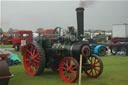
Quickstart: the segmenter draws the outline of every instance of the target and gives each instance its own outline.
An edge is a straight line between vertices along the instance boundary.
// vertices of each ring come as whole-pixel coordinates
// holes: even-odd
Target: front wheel
[[[59,72],[62,79],[66,82],[72,83],[73,82],[78,78],[79,69],[79,65],[77,61],[76,60],[76,59],[69,57],[65,57],[67,58],[63,58],[61,61],[59,65]]]
[[[85,70],[85,74],[89,77],[92,78],[96,78],[100,76],[103,70],[103,64],[101,58],[94,54],[92,54],[88,59],[88,63],[92,65],[91,69],[87,70]]]

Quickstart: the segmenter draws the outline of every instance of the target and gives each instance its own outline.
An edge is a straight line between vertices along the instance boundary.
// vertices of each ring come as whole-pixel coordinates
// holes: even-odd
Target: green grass
[[[0,45],[0,48],[12,48],[12,45]]]
[[[105,57],[101,57],[104,65],[103,74],[102,72],[101,76],[95,79],[88,78],[83,72],[82,75],[82,85],[128,85],[128,56],[103,56]],[[44,73],[42,75],[38,76],[30,76],[26,73],[23,65],[14,65],[9,67],[11,72],[14,74],[14,78],[11,79],[9,85],[78,85],[78,80],[74,83],[67,83],[62,80],[59,74],[59,73],[52,72],[50,69],[45,69]],[[22,59],[21,53],[20,52],[12,51],[13,52],[19,55],[20,59]]]

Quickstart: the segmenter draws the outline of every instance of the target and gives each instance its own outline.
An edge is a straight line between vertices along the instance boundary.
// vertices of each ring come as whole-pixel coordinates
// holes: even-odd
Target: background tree
[[[8,32],[9,32],[10,35],[12,35],[14,30],[12,29],[14,28],[9,28]]]
[[[0,42],[2,40],[2,36],[3,32],[2,28],[0,28]]]
[[[13,31],[17,31],[19,29],[13,29]]]
[[[1,27],[0,29],[0,35],[4,34],[3,33],[3,31]]]
[[[38,33],[42,30],[44,29],[42,28],[38,28],[36,31],[36,33]]]

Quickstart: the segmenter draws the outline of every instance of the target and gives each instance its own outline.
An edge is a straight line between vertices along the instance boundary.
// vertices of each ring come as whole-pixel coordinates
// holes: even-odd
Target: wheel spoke
[[[38,63],[36,67],[37,67],[38,70],[39,68],[39,64]]]
[[[91,74],[91,71],[92,70],[89,70],[90,72],[87,73]]]
[[[26,58],[26,62],[30,62],[30,59]]]
[[[27,53],[26,56],[28,58],[32,57],[31,56],[31,54]]]
[[[95,57],[94,64],[96,63],[96,59]]]
[[[71,60],[70,63],[69,68],[71,68],[73,64],[73,62]]]
[[[29,59],[26,59],[26,63],[29,67],[32,63]]]
[[[64,64],[67,66],[65,67],[69,67],[68,64],[68,60],[66,60]]]
[[[100,72],[101,71],[95,68],[96,71]]]
[[[95,67],[102,67],[99,65],[95,65]]]
[[[77,72],[77,69],[70,69],[71,72]]]
[[[64,71],[62,72],[66,73],[68,72]]]
[[[89,61],[91,62],[91,57],[89,57]]]
[[[36,68],[34,66],[33,68],[33,73],[37,72],[36,71]]]
[[[93,57],[91,57],[91,65],[93,61]]]
[[[37,63],[33,62],[33,67],[37,68],[35,67],[37,67]]]
[[[75,66],[70,68],[73,70],[78,68]]]
[[[39,56],[37,52],[34,56],[33,54],[33,58],[39,58]]]
[[[29,66],[28,69],[28,71],[31,71],[31,66]]]
[[[92,68],[89,73],[91,76],[92,72]]]
[[[33,59],[33,61],[39,64],[39,60],[35,59]]]
[[[72,72],[75,72],[76,74],[77,71],[72,70]]]
[[[95,74],[97,75],[97,73],[94,67]]]
[[[33,53],[32,53],[34,57],[36,54],[36,50],[38,49],[34,48]]]
[[[76,75],[76,72],[72,72],[75,78]]]
[[[38,60],[39,60],[39,56],[38,55],[35,57],[32,58]]]
[[[65,74],[65,77],[67,77],[67,71]]]
[[[34,46],[32,44],[30,47],[32,52],[33,52]]]
[[[67,68],[66,69],[63,65],[63,69],[66,70]]]
[[[69,75],[69,76],[71,79],[72,81],[73,78],[70,72]]]
[[[93,75],[93,69],[91,69],[92,77]]]
[[[32,55],[31,51],[27,50],[27,54],[28,52],[31,56]]]
[[[99,63],[98,59],[97,62],[94,63],[97,64]]]
[[[34,75],[36,71],[36,67],[32,65],[31,70]]]

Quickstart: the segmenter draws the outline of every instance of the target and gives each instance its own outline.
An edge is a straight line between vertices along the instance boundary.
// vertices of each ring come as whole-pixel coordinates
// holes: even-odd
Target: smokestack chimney
[[[82,36],[80,36],[84,34],[84,8],[80,7],[81,8],[76,8],[77,14],[77,35],[79,40],[82,40]]]

